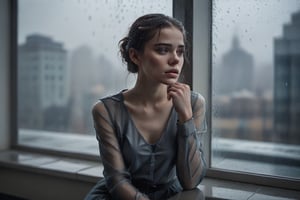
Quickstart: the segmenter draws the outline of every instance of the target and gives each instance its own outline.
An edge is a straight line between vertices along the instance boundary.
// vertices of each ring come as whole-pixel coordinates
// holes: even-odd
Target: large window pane
[[[212,118],[212,166],[216,168],[275,176],[294,178],[300,179],[300,0],[287,0],[283,1],[267,0],[260,1],[252,0],[243,1],[237,0],[213,0],[213,47],[212,51],[213,75]]]
[[[91,107],[96,100],[106,95],[111,94],[132,86],[135,77],[127,73],[126,66],[122,65],[118,50],[118,41],[125,35],[134,19],[143,14],[155,12],[172,15],[172,0],[159,0],[147,1],[133,0],[129,1],[115,0],[99,0],[95,1],[79,0],[18,0],[18,108],[19,144],[43,148],[51,148],[57,150],[77,151],[83,153],[98,153],[96,142],[94,136],[93,125],[91,115]],[[88,135],[94,137],[86,137]]]

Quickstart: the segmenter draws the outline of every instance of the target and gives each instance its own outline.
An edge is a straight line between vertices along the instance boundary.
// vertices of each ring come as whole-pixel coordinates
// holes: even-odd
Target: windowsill
[[[4,168],[20,171],[27,173],[42,174],[54,177],[72,180],[93,185],[102,176],[103,166],[98,161],[87,161],[76,159],[72,159],[64,157],[52,156],[34,153],[30,153],[22,151],[9,150],[0,152],[0,171]],[[207,199],[237,199],[241,200],[245,199],[278,199],[285,200],[298,198],[300,195],[300,191],[287,190],[262,186],[222,180],[207,178],[205,178],[199,186],[198,188],[202,190]]]
[[[97,158],[99,157],[99,149],[97,141],[95,135],[70,133],[64,133],[39,130],[23,129],[19,129],[18,136],[19,136],[18,141],[19,144],[30,148],[45,149],[52,151],[69,153],[74,154],[80,154],[93,156]]]
[[[257,174],[261,174],[273,176],[289,177],[300,178],[300,170],[298,166],[300,165],[300,147],[295,145],[290,145],[276,144],[265,142],[258,142],[243,140],[219,138],[215,137],[213,140],[214,149],[212,152],[213,160],[212,165],[213,167],[227,170],[240,171]],[[52,151],[58,155],[67,155],[67,157],[74,157],[78,156],[81,158],[96,161],[99,159],[99,147],[95,135],[88,135],[71,133],[69,134],[37,130],[19,129],[19,143],[22,147],[33,148],[35,152],[42,152],[47,154]]]
[[[79,159],[72,159],[64,157],[52,156],[42,154],[32,153],[21,151],[9,150],[0,152],[0,166],[3,167],[30,172],[38,173],[67,178],[70,179],[89,182],[93,183],[100,179],[103,169],[103,167],[100,162],[87,161]]]

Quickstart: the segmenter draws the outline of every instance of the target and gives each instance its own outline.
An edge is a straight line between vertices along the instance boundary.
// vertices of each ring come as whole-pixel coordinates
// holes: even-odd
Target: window
[[[291,188],[295,189],[299,184],[300,165],[299,128],[299,48],[299,25],[299,15],[300,5],[299,0],[276,1],[268,0],[261,1],[217,0],[186,1],[182,0],[149,1],[87,1],[83,0],[71,1],[45,0],[41,1],[27,0],[19,0],[18,15],[18,84],[18,146],[28,147],[98,156],[98,147],[94,136],[90,112],[91,107],[97,98],[120,90],[131,85],[134,78],[128,75],[117,53],[117,42],[125,33],[128,26],[136,17],[148,12],[161,12],[171,15],[173,10],[175,16],[184,22],[192,41],[193,58],[192,63],[192,88],[203,94],[207,102],[207,119],[210,130],[204,136],[204,149],[209,165],[207,176]],[[30,80],[32,67],[36,77],[34,85]],[[30,50],[41,48],[44,51],[26,51],[25,45],[29,43]],[[67,27],[66,31],[58,33],[53,32]],[[51,81],[50,76],[55,76],[59,81]],[[118,79],[105,79],[105,77],[118,77]]]
[[[261,1],[251,0],[247,1],[231,0],[214,0],[212,6],[212,92],[211,161],[211,167],[217,169],[228,171],[256,174],[265,176],[299,180],[300,176],[300,110],[299,103],[300,79],[299,75],[300,67],[300,30],[299,26],[300,20],[300,0],[276,1],[265,0]]]
[[[95,137],[91,115],[92,105],[100,98],[131,86],[136,77],[128,74],[126,66],[122,64],[118,51],[118,41],[124,37],[127,32],[129,26],[137,17],[147,13],[157,12],[172,15],[173,4],[172,0],[165,0],[143,1],[135,0],[131,1],[107,0],[94,1],[78,0],[63,1],[59,0],[18,0],[18,22],[17,26],[18,60],[17,72],[18,76],[18,146],[25,148],[31,147],[56,151],[94,155],[98,155],[98,148]]]

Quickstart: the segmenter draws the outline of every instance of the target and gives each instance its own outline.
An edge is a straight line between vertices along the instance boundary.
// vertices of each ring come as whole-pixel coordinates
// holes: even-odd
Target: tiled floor
[[[83,181],[96,181],[102,174],[103,168],[101,164],[96,162],[78,160],[74,159],[56,157],[37,154],[14,151],[4,151],[0,153],[0,166],[11,167],[15,169],[26,170],[32,172],[36,172],[50,174]],[[199,188],[204,194],[207,199],[256,200],[281,200],[300,199],[300,191],[288,190],[281,189],[249,184],[213,179],[209,178],[205,178],[199,186]]]

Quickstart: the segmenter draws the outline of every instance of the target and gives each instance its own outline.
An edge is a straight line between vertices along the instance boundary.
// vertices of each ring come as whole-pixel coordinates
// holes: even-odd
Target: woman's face
[[[139,78],[145,79],[154,83],[156,82],[171,85],[177,81],[181,72],[184,61],[184,54],[185,48],[184,43],[184,39],[183,35],[181,31],[174,27],[170,27],[166,28],[163,28],[155,34],[153,38],[145,44],[143,52],[138,54]]]

